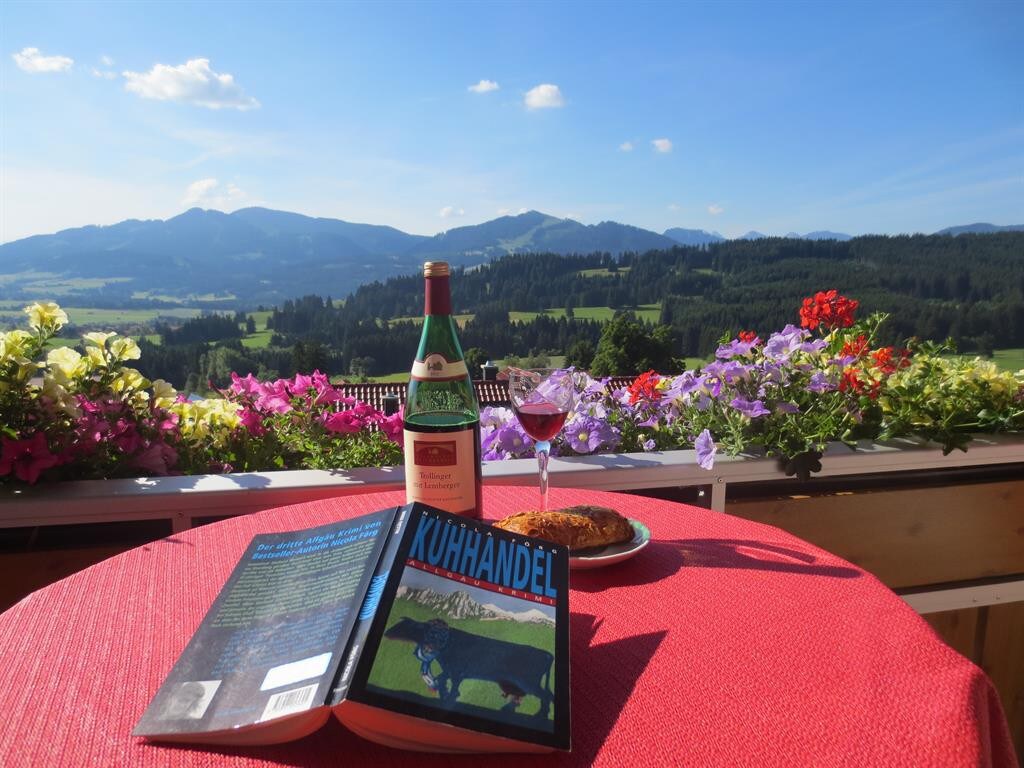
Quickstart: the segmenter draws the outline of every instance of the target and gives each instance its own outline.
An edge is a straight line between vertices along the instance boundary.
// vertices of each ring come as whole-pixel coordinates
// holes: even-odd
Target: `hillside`
[[[224,305],[270,303],[309,293],[341,295],[363,284],[414,271],[426,260],[447,260],[457,266],[473,266],[510,253],[531,251],[564,254],[601,251],[614,254],[670,247],[675,241],[653,232],[609,221],[590,226],[533,211],[516,216],[507,216],[477,225],[456,228],[431,237],[406,234],[398,229],[252,207],[229,214],[194,208],[168,220],[130,220],[106,227],[90,226],[27,238],[0,246],[0,299],[75,296],[78,303],[94,300],[156,300],[191,303],[221,300]]]
[[[109,226],[89,226],[36,236],[0,245],[0,300],[59,299],[66,304],[107,307],[177,305],[224,308],[270,304],[311,293],[340,296],[362,285],[417,272],[424,260],[447,260],[457,267],[475,267],[510,254],[636,254],[682,246],[713,246],[729,242],[718,233],[672,227],[663,234],[608,220],[591,226],[533,211],[449,230],[430,237],[409,234],[394,228],[252,207],[229,214],[194,208],[167,220],[128,220]],[[817,231],[802,235],[791,233],[790,239],[846,242],[851,236],[839,232]],[[1024,229],[977,224],[943,230],[947,233]],[[782,239],[751,231],[737,240]]]

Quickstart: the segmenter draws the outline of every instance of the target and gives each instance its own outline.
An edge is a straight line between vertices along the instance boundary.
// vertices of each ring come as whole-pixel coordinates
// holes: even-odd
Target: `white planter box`
[[[404,485],[403,467],[341,471],[308,470],[218,475],[79,481],[0,491],[0,528],[155,519],[171,519],[173,531],[188,529],[194,518],[246,514],[270,508],[314,499],[400,488]],[[711,485],[711,508],[724,512],[727,490],[730,485],[786,478],[777,460],[751,455],[717,457],[712,472],[697,467],[693,450],[654,453],[631,453],[551,459],[550,483],[554,486],[617,490]],[[945,457],[937,445],[901,439],[887,444],[863,443],[856,452],[840,444],[831,446],[822,460],[823,469],[815,478],[1024,463],[1024,435],[981,436],[971,442],[967,453],[957,451]],[[536,484],[536,461],[528,459],[484,463],[484,484]]]

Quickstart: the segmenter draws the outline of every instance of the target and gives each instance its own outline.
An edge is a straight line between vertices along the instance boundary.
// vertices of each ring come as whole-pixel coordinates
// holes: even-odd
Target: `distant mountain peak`
[[[676,227],[665,230],[663,235],[683,245],[702,245],[707,243],[720,242],[726,239],[717,232],[710,232],[700,229],[689,229]]]
[[[1007,231],[1024,231],[1024,225],[1007,225],[1003,226],[980,222],[978,223],[949,227],[938,231],[934,234],[941,235],[956,235],[969,233],[978,234],[983,234]]]

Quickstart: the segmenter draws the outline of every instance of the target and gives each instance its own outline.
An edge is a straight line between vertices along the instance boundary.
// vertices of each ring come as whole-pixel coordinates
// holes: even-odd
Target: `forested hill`
[[[861,301],[861,314],[881,309],[893,314],[881,341],[891,343],[910,336],[940,340],[952,336],[963,352],[1024,347],[1024,232],[950,236],[863,237],[844,242],[785,239],[741,240],[613,257],[607,254],[572,257],[544,254],[506,256],[480,268],[455,270],[452,280],[453,305],[464,321],[460,334],[463,347],[475,360],[567,353],[573,361],[591,359],[602,332],[602,319],[611,316],[583,308],[660,308],[660,321],[671,326],[675,357],[708,357],[723,331],[755,330],[764,335],[797,321],[800,299],[831,287]],[[146,376],[165,378],[190,388],[209,380],[223,386],[232,371],[274,375],[316,368],[335,374],[380,375],[407,369],[421,331],[414,319],[422,314],[423,284],[419,273],[361,287],[340,303],[312,296],[286,301],[271,312],[267,322],[272,335],[268,349],[245,348],[237,339],[189,346],[147,344],[140,366]],[[537,312],[547,309],[560,310],[516,320],[511,311]],[[194,326],[198,341],[214,341],[206,327]]]
[[[1000,347],[1024,345],[1024,232],[949,236],[867,236],[843,242],[777,238],[726,241],[699,247],[680,247],[638,255],[565,257],[549,254],[508,256],[477,269],[457,273],[453,280],[453,303],[459,313],[477,313],[489,309],[537,311],[547,308],[597,306],[625,308],[661,302],[663,322],[675,326],[687,355],[706,353],[723,329],[753,328],[764,332],[794,321],[800,298],[831,287],[860,300],[864,311],[884,310],[894,314],[890,326],[897,335],[941,339],[951,335],[967,341],[989,334]],[[422,312],[422,277],[413,275],[361,287],[346,302],[345,313],[351,318],[412,316]]]

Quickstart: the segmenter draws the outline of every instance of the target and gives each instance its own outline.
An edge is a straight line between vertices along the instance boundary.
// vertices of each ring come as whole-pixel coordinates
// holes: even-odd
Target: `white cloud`
[[[623,152],[632,152],[634,148],[633,142],[629,141],[625,141],[619,145],[619,150]]]
[[[518,209],[517,214],[521,215],[522,214],[528,213],[528,209],[526,207],[522,207]]]
[[[12,58],[20,69],[32,74],[68,71],[73,65],[73,59],[65,56],[44,56],[37,47],[25,47],[20,52],[12,54]]]
[[[209,59],[200,58],[190,60],[179,66],[157,64],[147,73],[122,72],[126,80],[125,89],[144,98],[179,102],[213,109],[230,108],[245,110],[260,107],[259,101],[247,95],[230,74],[219,74],[211,69]]]
[[[675,203],[670,203],[667,207],[668,210],[674,212],[681,210],[681,206]]]
[[[97,78],[105,79],[110,80],[117,78],[117,73],[113,71],[109,70],[101,70],[97,68],[93,67],[91,70],[92,75]]]
[[[502,207],[497,210],[497,216],[509,216],[512,212],[512,208]]]
[[[115,62],[113,58],[107,55],[101,55],[100,61],[104,66],[108,67],[112,66]]]
[[[672,141],[664,137],[650,141],[655,151],[659,153],[669,153],[672,151],[673,147]]]
[[[482,79],[477,83],[468,87],[468,90],[475,93],[485,93],[498,90],[500,86],[497,82],[490,80]]]
[[[465,213],[464,209],[460,208],[456,208],[453,206],[444,206],[439,212],[439,216],[442,218],[449,218],[455,216],[463,216]]]
[[[552,84],[540,84],[530,90],[525,94],[524,101],[526,108],[531,110],[547,108],[559,108],[564,106],[564,98],[560,90],[559,86]]]
[[[712,204],[707,207],[708,213],[715,216],[719,215],[723,213],[725,209],[721,206],[716,204]]]
[[[221,186],[218,180],[214,178],[208,178],[195,181],[189,185],[181,204],[190,207],[197,206],[205,208],[221,209],[240,205],[247,197],[245,192],[232,183]]]
[[[566,213],[561,217],[565,220],[571,220],[579,222],[580,218],[580,215],[576,213]]]

